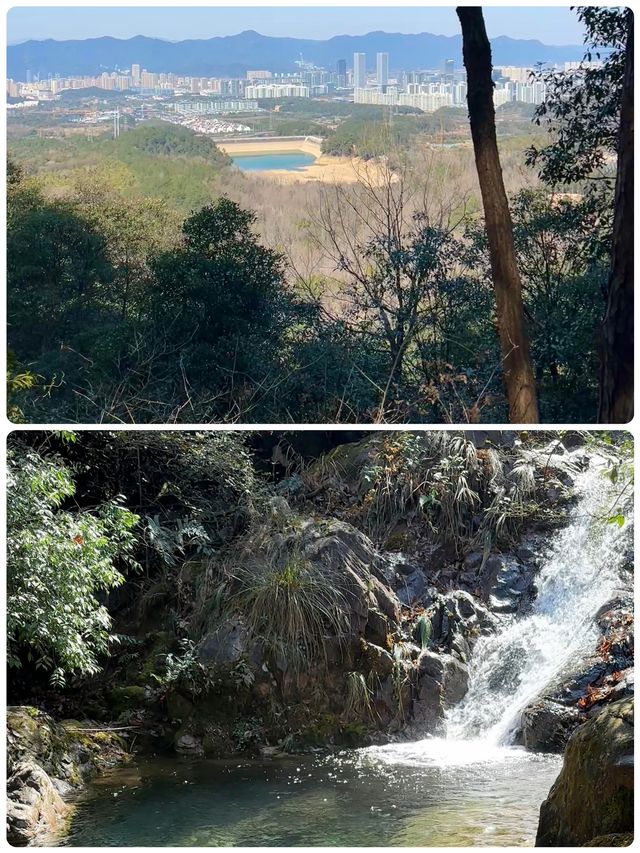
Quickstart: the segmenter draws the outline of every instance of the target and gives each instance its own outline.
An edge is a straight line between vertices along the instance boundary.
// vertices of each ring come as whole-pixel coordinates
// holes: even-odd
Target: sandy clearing
[[[376,184],[382,183],[382,170],[371,162],[367,163],[357,158],[337,157],[331,157],[322,155],[314,163],[296,170],[267,170],[251,173],[256,176],[276,179],[283,183],[308,182],[347,183],[355,183],[366,174],[368,180]]]
[[[218,147],[230,156],[239,155],[257,155],[269,153],[282,153],[299,152],[308,153],[317,157],[321,157],[321,147],[318,143],[304,139],[295,140],[280,139],[267,139],[263,140],[230,142],[216,142]]]
[[[311,154],[317,158],[313,163],[295,170],[266,170],[244,173],[249,178],[267,178],[284,184],[301,182],[356,183],[362,175],[366,175],[368,180],[375,184],[383,183],[383,170],[370,161],[366,162],[358,158],[338,157],[323,155],[319,144],[310,140],[279,140],[275,139],[241,142],[217,143],[219,148],[230,156],[239,155],[257,155],[271,153],[301,152]]]

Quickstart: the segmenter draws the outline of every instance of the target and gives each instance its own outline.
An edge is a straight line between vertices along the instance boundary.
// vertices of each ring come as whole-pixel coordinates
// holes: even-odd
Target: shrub
[[[111,621],[107,609],[98,601],[98,595],[120,585],[125,579],[117,567],[118,561],[133,565],[132,554],[137,516],[113,500],[103,504],[94,511],[79,511],[63,508],[65,502],[73,497],[75,488],[71,473],[57,457],[47,457],[15,441],[8,449],[7,508],[7,625],[9,666],[18,667],[25,661],[49,672],[54,683],[62,684],[70,673],[90,675],[99,671],[98,657],[108,651]]]

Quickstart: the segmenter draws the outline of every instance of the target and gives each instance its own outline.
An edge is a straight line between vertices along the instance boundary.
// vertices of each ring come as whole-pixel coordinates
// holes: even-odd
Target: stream
[[[530,612],[521,618],[506,617],[499,632],[478,641],[472,657],[470,691],[459,705],[448,712],[445,737],[401,742],[336,753],[260,761],[162,758],[139,759],[96,780],[82,797],[64,845],[90,846],[533,846],[540,807],[561,767],[562,756],[536,754],[512,745],[521,712],[572,657],[595,643],[594,615],[616,590],[622,558],[617,525],[599,523],[609,498],[602,473],[594,463],[576,478],[577,501],[568,524],[553,537],[537,580],[538,594]]]

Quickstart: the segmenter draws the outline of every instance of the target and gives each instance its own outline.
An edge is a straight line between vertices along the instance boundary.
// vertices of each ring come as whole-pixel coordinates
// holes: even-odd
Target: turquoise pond
[[[352,846],[533,846],[540,807],[558,773],[561,762],[559,756],[538,756],[518,750],[502,750],[497,757],[460,766],[439,755],[437,762],[423,761],[419,754],[406,757],[384,748],[358,751],[349,750],[335,755],[299,756],[276,761],[139,759],[96,780],[80,799],[67,838],[52,841],[57,845],[94,847],[201,846]]]
[[[278,170],[297,171],[314,163],[316,158],[311,153],[295,152],[277,152],[254,155],[237,155],[232,157],[234,165],[243,171],[252,172],[271,170]]]

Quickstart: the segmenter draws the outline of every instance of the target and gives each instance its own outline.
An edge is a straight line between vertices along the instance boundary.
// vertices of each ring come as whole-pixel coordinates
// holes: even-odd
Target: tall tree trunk
[[[602,327],[600,379],[600,394],[598,420],[603,423],[627,423],[633,418],[634,404],[634,304],[633,281],[634,251],[634,151],[633,106],[634,88],[634,56],[633,13],[627,9],[627,44],[620,121],[614,212],[612,258],[608,289],[607,305]]]
[[[477,170],[483,202],[503,361],[503,373],[511,423],[539,423],[535,380],[530,360],[528,339],[524,321],[521,282],[516,259],[513,237],[513,227],[502,175],[496,138],[491,51],[481,7],[458,7],[456,11],[462,27],[464,63],[467,71],[468,109]]]

